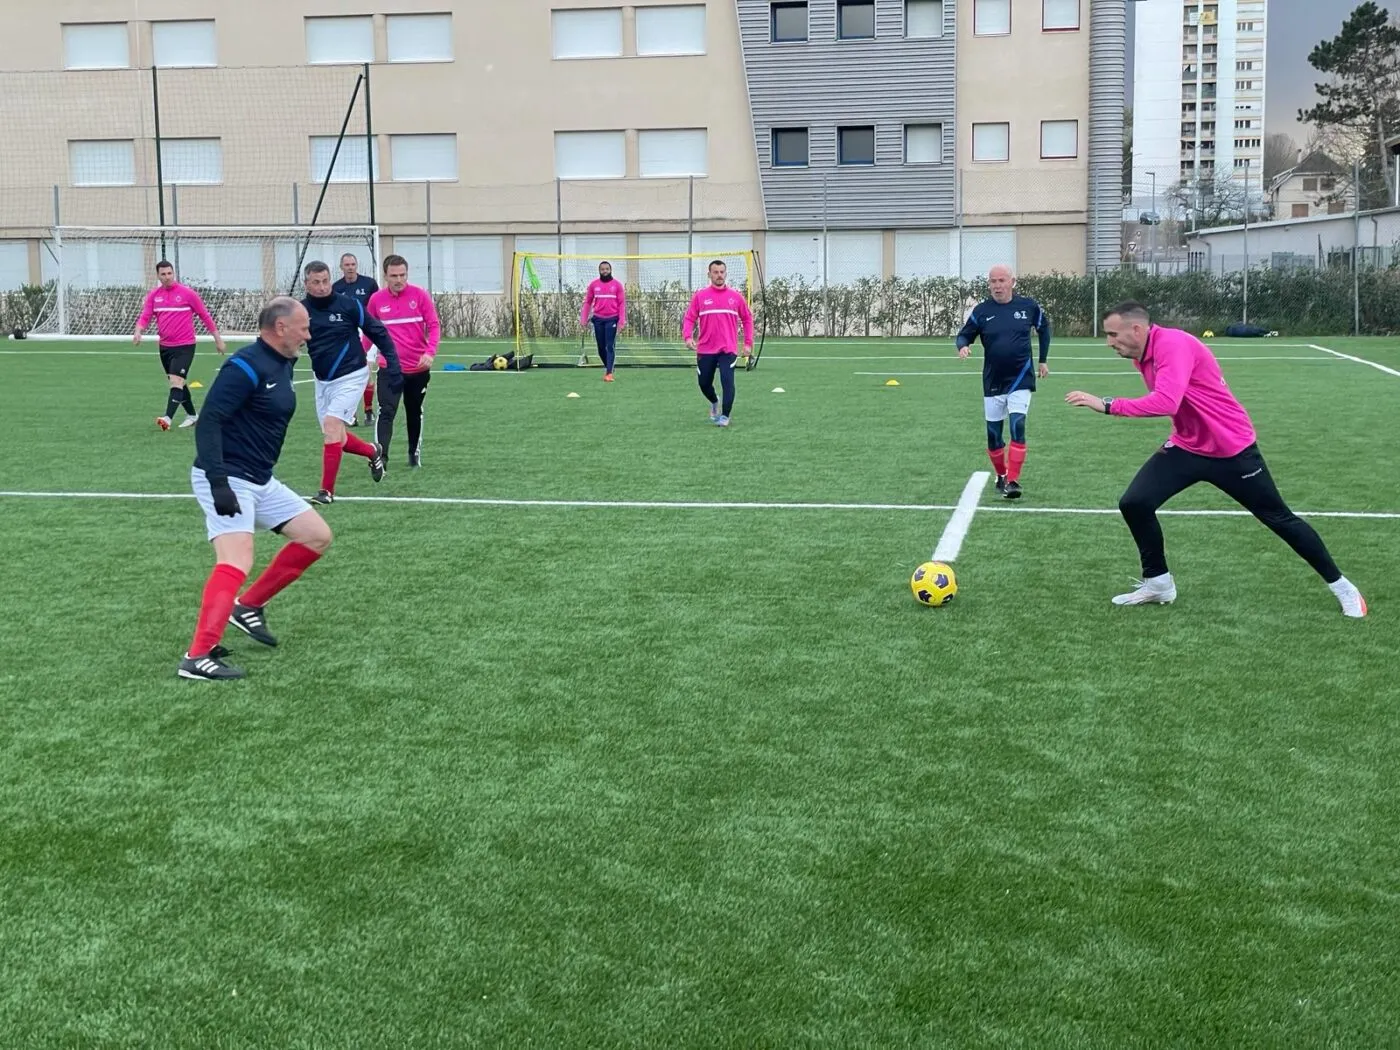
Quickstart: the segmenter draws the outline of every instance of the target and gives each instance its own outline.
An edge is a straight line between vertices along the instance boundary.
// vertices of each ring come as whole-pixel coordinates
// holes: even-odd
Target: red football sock
[[[241,598],[240,604],[261,608],[277,594],[293,582],[322,555],[318,552],[297,542],[290,542],[281,549],[268,566]]]
[[[366,413],[371,412],[373,408],[374,388],[374,384],[371,380],[366,386],[363,397],[364,408]]]
[[[344,451],[366,458],[373,458],[375,451],[374,446],[352,434],[347,434],[343,447]]]
[[[227,624],[234,605],[238,589],[245,580],[247,574],[232,564],[217,563],[211,573],[204,588],[199,617],[188,655],[195,658],[206,656],[219,641]]]
[[[988,455],[997,476],[1003,476],[1007,474],[1006,451],[1004,446],[1000,448],[988,450]]]
[[[1027,446],[1023,443],[1012,442],[1009,446],[1009,458],[1007,476],[1007,481],[1018,481],[1027,453]]]
[[[345,446],[337,443],[323,444],[323,470],[320,488],[333,493]]]

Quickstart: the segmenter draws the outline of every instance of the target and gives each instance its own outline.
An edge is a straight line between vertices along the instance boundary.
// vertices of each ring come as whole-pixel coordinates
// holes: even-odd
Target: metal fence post
[[[562,224],[562,180],[556,177],[555,181],[556,189],[556,254],[563,257]],[[556,261],[557,289],[562,294],[563,260],[561,258]]]
[[[160,238],[160,250],[162,259],[166,257],[165,231],[166,220],[165,210],[162,152],[161,148],[162,142],[158,77],[158,67],[153,63],[151,69],[151,81],[153,116],[153,126],[155,146],[155,162],[157,182],[158,206],[158,220],[161,231]]]
[[[1244,208],[1243,241],[1244,262],[1243,277],[1243,308],[1242,323],[1248,324],[1249,308],[1249,246],[1248,242],[1250,205],[1249,196],[1249,158],[1244,158]]]
[[[431,296],[433,289],[432,234],[432,202],[431,181],[425,181],[425,240],[427,259],[427,290]]]
[[[180,223],[178,211],[178,185],[172,184],[171,189],[171,226],[178,227]],[[177,275],[183,272],[180,260],[180,240],[177,232],[172,235],[173,245],[173,262]]]
[[[368,209],[369,224],[373,227],[376,223],[375,176],[375,142],[373,129],[370,87],[370,65],[367,61],[362,67],[362,73],[365,95],[364,101],[366,128]]]
[[[299,202],[299,184],[294,181],[291,186],[292,216],[293,225],[300,225]]]
[[[688,177],[688,219],[687,224],[688,238],[687,255],[693,255],[694,251],[695,214],[694,209],[694,175]]]
[[[1360,284],[1359,277],[1360,263],[1359,248],[1361,203],[1360,164],[1359,160],[1354,163],[1353,184],[1355,193],[1353,215],[1354,238],[1353,257],[1353,298],[1354,336],[1361,336],[1360,304]]]
[[[1094,177],[1093,201],[1090,238],[1090,263],[1092,267],[1092,295],[1091,334],[1097,339],[1099,318],[1099,265],[1098,254],[1099,248],[1100,172],[1096,169]],[[1120,235],[1120,256],[1121,254],[1121,233]]]
[[[822,325],[823,335],[830,336],[830,321],[828,287],[828,266],[829,256],[827,247],[829,238],[828,221],[828,194],[827,175],[824,171],[821,176],[822,182],[822,226],[820,263],[823,313]]]

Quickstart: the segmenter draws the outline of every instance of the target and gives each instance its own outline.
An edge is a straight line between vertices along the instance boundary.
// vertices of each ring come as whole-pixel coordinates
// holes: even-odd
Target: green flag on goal
[[[531,259],[527,255],[523,259],[523,266],[525,275],[530,287],[534,291],[539,291],[541,287],[541,283],[536,273]]]

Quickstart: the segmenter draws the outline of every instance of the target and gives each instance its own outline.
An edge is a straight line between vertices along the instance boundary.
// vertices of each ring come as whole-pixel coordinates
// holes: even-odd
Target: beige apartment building
[[[976,274],[1000,260],[1031,271],[1077,272],[1116,260],[1125,0],[1055,0],[366,0],[360,4],[319,0],[53,0],[10,10],[0,48],[0,118],[12,143],[0,180],[0,288],[11,288],[49,276],[43,244],[55,226],[230,226],[377,224],[384,248],[425,260],[431,235],[435,290],[501,291],[514,249],[602,254],[759,250],[766,274],[840,283],[864,277]]]

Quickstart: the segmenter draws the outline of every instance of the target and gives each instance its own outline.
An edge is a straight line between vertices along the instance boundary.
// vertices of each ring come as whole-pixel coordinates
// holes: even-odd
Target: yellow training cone
[[[892,378],[887,380],[885,384],[888,387],[896,387],[900,385],[899,381]]]
[[[195,389],[203,389],[203,384],[198,381],[193,381],[187,384],[190,388]]]
[[[581,396],[576,392],[571,392],[566,395],[567,398],[572,398],[576,399]]]

